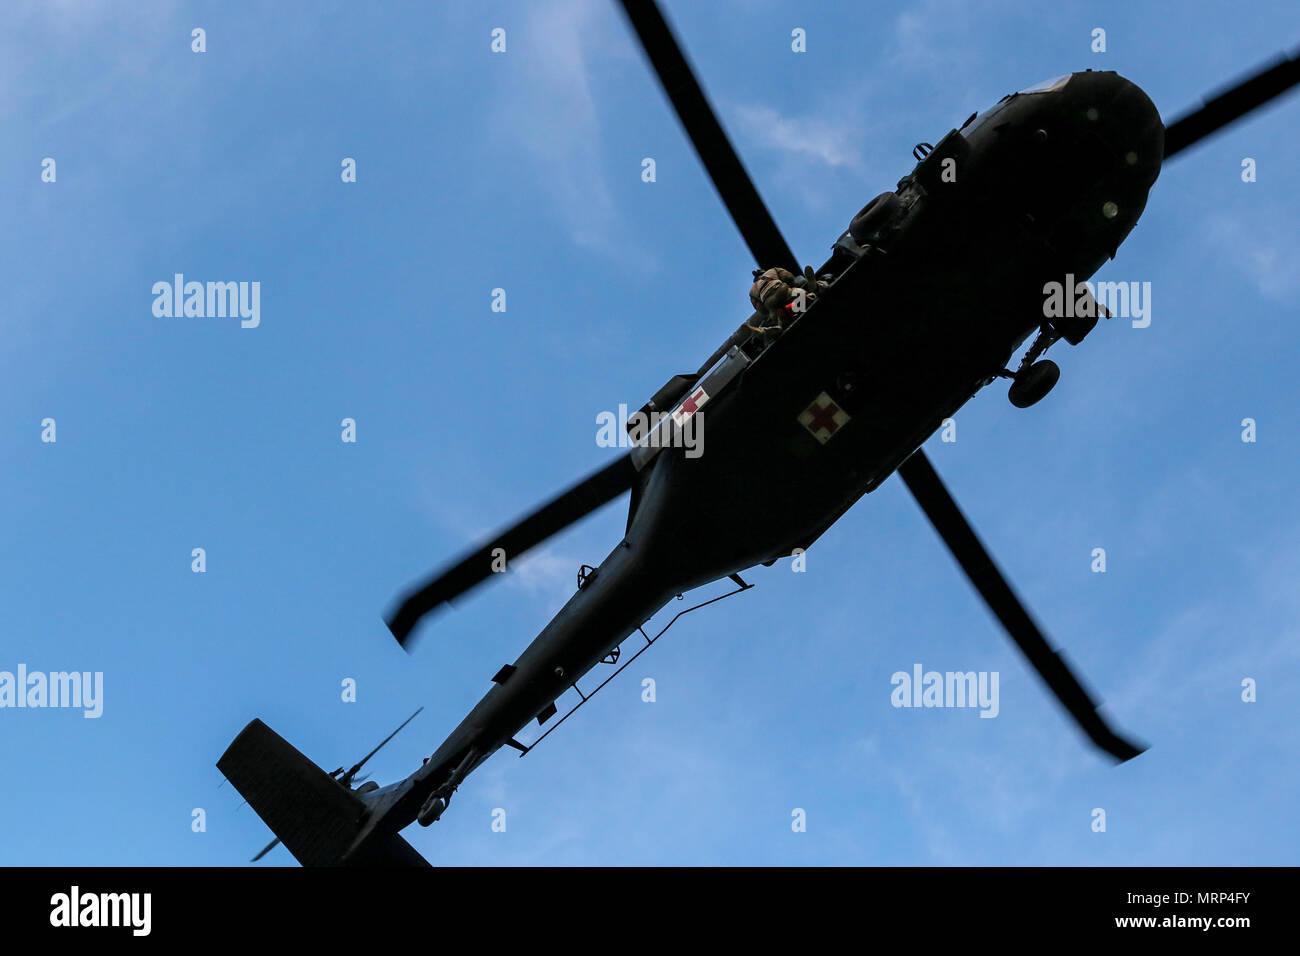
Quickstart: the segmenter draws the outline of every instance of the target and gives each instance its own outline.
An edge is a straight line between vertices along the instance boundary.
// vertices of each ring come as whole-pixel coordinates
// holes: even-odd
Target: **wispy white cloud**
[[[810,158],[832,168],[861,168],[863,164],[857,144],[862,140],[852,124],[841,119],[834,121],[820,117],[803,117],[783,116],[768,105],[742,105],[735,110],[741,132],[761,145],[780,150],[804,158]]]
[[[1211,217],[1203,233],[1215,251],[1240,272],[1247,276],[1262,297],[1281,302],[1290,302],[1300,290],[1300,271],[1295,268],[1300,258],[1300,242],[1296,238],[1293,224],[1276,221],[1255,221],[1247,228],[1241,221],[1225,215]]]
[[[568,0],[532,8],[523,26],[511,31],[507,56],[515,61],[510,80],[500,89],[492,123],[528,152],[566,224],[572,241],[585,249],[607,249],[616,224],[615,208],[600,159],[601,124],[593,91],[592,53],[596,49],[609,46],[603,8],[591,0]]]
[[[961,44],[954,44],[954,38],[967,34],[973,7],[959,0],[923,0],[898,14],[893,23],[891,66],[928,73],[938,72],[951,81],[954,64],[954,49],[961,49]],[[987,15],[987,10],[979,10],[981,16]]]
[[[1280,535],[1275,548],[1252,542],[1251,553],[1244,558],[1246,587],[1228,597],[1213,596],[1177,611],[1140,651],[1139,664],[1131,670],[1129,684],[1116,699],[1122,710],[1146,708],[1156,712],[1171,713],[1158,702],[1200,699],[1207,694],[1236,692],[1238,678],[1252,674],[1294,671],[1300,652],[1295,622],[1300,603],[1290,585],[1300,568],[1300,549],[1293,544],[1294,536]]]
[[[513,586],[533,596],[545,597],[549,603],[564,602],[576,586],[576,571],[583,562],[571,556],[560,554],[547,547],[543,547],[520,558],[510,565],[511,573],[507,577]]]
[[[157,0],[147,6],[88,3],[83,0],[29,0],[6,5],[7,19],[23,24],[0,40],[0,85],[7,93],[0,101],[0,116],[9,117],[28,109],[36,111],[35,121],[47,131],[75,116],[91,123],[102,122],[106,106],[123,101],[131,84],[154,71],[170,34],[177,43],[189,45],[188,30],[176,35],[175,16],[178,4],[170,0]],[[96,81],[63,98],[47,100],[48,90],[42,73],[62,57],[95,65]]]

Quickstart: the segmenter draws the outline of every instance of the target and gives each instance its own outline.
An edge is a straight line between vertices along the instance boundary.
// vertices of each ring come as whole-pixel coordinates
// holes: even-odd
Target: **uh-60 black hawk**
[[[642,411],[669,413],[631,451],[563,493],[411,593],[387,622],[400,643],[408,641],[419,618],[488,579],[503,556],[513,559],[625,491],[632,492],[625,536],[597,568],[585,568],[576,593],[514,663],[501,667],[492,689],[418,770],[396,784],[351,786],[360,765],[328,776],[259,720],[246,726],[217,764],[301,864],[425,863],[398,831],[438,820],[466,776],[504,745],[528,751],[515,737],[533,719],[543,724],[556,713],[556,700],[603,660],[616,661],[621,647],[641,627],[674,596],[728,576],[745,589],[740,572],[807,548],[854,503],[897,471],[963,570],[1052,693],[1096,745],[1121,762],[1142,750],[1115,732],[1021,604],[919,448],[924,441],[979,390],[1004,376],[1014,405],[1030,405],[1049,391],[1060,371],[1041,353],[1060,338],[1075,346],[1097,325],[1097,316],[1046,317],[1044,287],[1072,275],[1081,283],[1111,257],[1138,221],[1163,162],[1300,82],[1300,58],[1293,53],[1167,125],[1142,89],[1112,71],[1079,71],[1010,95],[930,146],[920,144],[914,169],[855,216],[819,270],[801,270],[734,151],[657,6],[648,0],[622,0],[623,8],[684,128],[760,269],[786,268],[785,306],[757,311],[695,373],[673,376]],[[674,439],[699,416],[707,427],[705,453],[693,457]],[[995,299],[1000,307],[972,314],[971,304]],[[1024,358],[1011,369],[1014,353],[1036,332]]]

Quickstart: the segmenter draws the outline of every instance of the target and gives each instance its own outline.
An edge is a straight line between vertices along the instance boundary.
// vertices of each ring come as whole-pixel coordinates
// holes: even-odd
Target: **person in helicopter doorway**
[[[745,324],[750,330],[774,337],[791,324],[816,298],[829,284],[829,276],[816,277],[810,266],[806,266],[803,274],[799,275],[781,267],[753,271],[754,281],[750,290],[750,299],[757,313],[757,326],[753,320]]]

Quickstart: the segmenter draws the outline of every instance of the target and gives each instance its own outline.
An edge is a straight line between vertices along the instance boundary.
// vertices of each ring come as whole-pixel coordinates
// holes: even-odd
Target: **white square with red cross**
[[[708,401],[709,397],[701,386],[693,392],[672,412],[672,419],[679,427],[683,427],[686,420]]]
[[[852,419],[824,390],[798,417],[798,421],[821,443],[825,444]]]

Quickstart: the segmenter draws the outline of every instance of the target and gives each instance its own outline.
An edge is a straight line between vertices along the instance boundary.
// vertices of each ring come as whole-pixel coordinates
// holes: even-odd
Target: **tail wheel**
[[[438,821],[449,805],[449,799],[436,795],[427,800],[417,816],[417,821],[420,826],[427,827]]]

